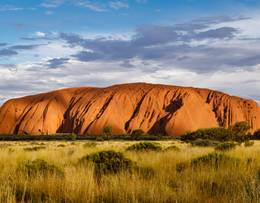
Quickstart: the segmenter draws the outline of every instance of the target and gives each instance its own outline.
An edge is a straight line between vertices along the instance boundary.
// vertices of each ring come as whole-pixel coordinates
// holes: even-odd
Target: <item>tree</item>
[[[254,138],[256,139],[260,139],[260,129],[258,129],[258,130],[254,132]]]
[[[145,135],[145,132],[141,129],[135,129],[137,130],[133,130],[131,134],[131,135],[136,136],[141,136]]]
[[[230,128],[231,131],[233,136],[234,136],[234,138],[239,140],[244,139],[247,134],[247,133],[251,127],[250,126],[248,123],[249,122],[243,121],[240,122],[236,122],[234,125],[233,124]]]
[[[104,127],[103,130],[103,134],[107,136],[111,136],[113,132],[113,129],[111,125],[108,125]]]

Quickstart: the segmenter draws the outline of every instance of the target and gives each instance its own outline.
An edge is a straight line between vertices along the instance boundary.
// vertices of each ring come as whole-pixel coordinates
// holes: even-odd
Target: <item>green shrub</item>
[[[226,151],[231,150],[236,148],[236,144],[232,142],[226,142],[218,144],[215,148],[215,150],[222,151]]]
[[[223,165],[228,164],[237,165],[239,162],[239,160],[235,158],[230,157],[222,153],[214,153],[216,152],[212,153],[193,159],[190,164],[192,168],[193,167],[209,166],[214,168],[218,168],[221,166],[225,166]]]
[[[73,133],[72,134],[64,135],[64,138],[67,140],[76,140],[77,139],[77,135]]]
[[[255,142],[251,141],[248,140],[244,142],[244,146],[246,147],[250,147],[254,145],[254,143]]]
[[[253,136],[255,140],[256,138],[257,140],[260,139],[260,129],[259,129],[255,131]]]
[[[122,171],[126,170],[131,171],[134,165],[134,162],[127,158],[120,152],[116,152],[112,150],[107,150],[109,151],[103,151],[91,154],[84,157],[79,160],[80,165],[81,164],[85,164],[89,162],[90,161],[94,164],[94,168],[95,174],[99,176],[103,174],[116,174]]]
[[[218,153],[215,152],[195,158],[190,161],[185,162],[181,162],[176,165],[176,171],[180,173],[187,169],[189,167],[194,169],[202,167],[209,167],[213,169],[217,169],[222,166],[226,166],[231,165],[233,168],[233,166],[237,166],[239,163],[239,159],[238,159],[231,157],[228,156],[222,153]]]
[[[191,145],[193,146],[208,147],[215,146],[219,144],[219,143],[218,141],[210,140],[204,139],[206,140],[202,139],[197,139],[193,141],[191,141]]]
[[[29,176],[33,176],[37,174],[45,175],[50,174],[54,174],[59,176],[63,176],[64,175],[63,171],[56,166],[52,164],[50,164],[44,160],[40,159],[35,159],[37,160],[29,161],[25,162],[19,165],[18,169],[23,171],[29,175]]]
[[[149,142],[141,142],[136,144],[135,144],[128,147],[126,150],[131,151],[160,151],[162,150],[162,146],[161,148],[160,144]]]
[[[230,129],[220,128],[210,128],[206,129],[200,129],[196,131],[192,132],[188,132],[182,136],[181,135],[181,140],[186,141],[193,141],[198,139],[211,140],[225,141],[231,139],[232,137],[232,133]]]
[[[243,121],[241,122],[236,122],[234,125],[230,126],[230,130],[231,130],[233,135],[236,140],[244,139],[244,138],[247,134],[248,130],[249,132],[250,126],[248,123],[249,122]]]
[[[103,134],[106,136],[111,136],[113,132],[113,129],[111,125],[107,125],[109,126],[105,126],[103,129]]]
[[[179,149],[177,146],[171,145],[173,146],[168,146],[168,147],[163,150],[165,151],[180,151],[180,147]]]
[[[145,134],[145,132],[141,129],[135,129],[137,130],[133,130],[131,134],[131,135],[135,137],[144,136]]]

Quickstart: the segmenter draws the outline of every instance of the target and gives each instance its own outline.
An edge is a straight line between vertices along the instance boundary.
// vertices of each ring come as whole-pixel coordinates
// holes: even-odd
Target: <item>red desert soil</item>
[[[9,100],[4,105],[0,107],[0,134],[30,134],[37,135],[42,134],[71,133],[97,135],[102,134],[104,126],[111,125],[115,134],[125,134],[137,129],[141,129],[146,132],[173,135],[180,135],[188,131],[192,131],[201,128],[206,128],[220,126],[226,127],[239,121],[248,121],[252,127],[252,132],[260,128],[260,108],[255,101],[232,96],[216,91],[205,89],[141,83],[134,84],[127,84],[117,85],[105,88],[98,88],[86,87],[65,89],[26,97]]]

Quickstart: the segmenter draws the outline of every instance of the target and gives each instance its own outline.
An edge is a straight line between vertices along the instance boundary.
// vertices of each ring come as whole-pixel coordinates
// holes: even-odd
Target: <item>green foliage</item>
[[[218,144],[215,148],[215,150],[222,151],[228,151],[236,148],[236,144],[232,142],[226,142]]]
[[[240,122],[238,122],[231,126],[230,129],[235,137],[241,137],[245,136],[250,128],[250,124],[249,126],[248,122],[244,121]]]
[[[255,140],[256,139],[259,140],[260,138],[260,129],[256,130],[258,131],[255,131],[253,136]]]
[[[173,146],[168,146],[168,147],[163,150],[165,151],[180,151],[180,147],[179,149],[177,146],[171,145]]]
[[[91,154],[84,157],[79,160],[80,165],[81,164],[85,164],[89,162],[90,161],[94,164],[94,168],[95,174],[99,176],[105,174],[116,174],[122,171],[126,170],[131,171],[134,165],[134,162],[127,158],[120,152],[116,152],[112,150],[107,150],[109,151],[103,151]]]
[[[244,146],[246,147],[250,147],[254,145],[254,143],[255,142],[251,141],[248,140],[244,142]]]
[[[67,140],[76,140],[77,139],[77,135],[73,133],[72,134],[64,135],[64,138]]]
[[[141,129],[135,129],[137,130],[133,130],[131,134],[132,136],[137,137],[144,136],[145,134],[145,132]]]
[[[21,164],[18,168],[18,169],[23,171],[29,175],[29,176],[33,176],[37,174],[44,175],[50,174],[54,174],[60,176],[64,176],[64,175],[63,171],[54,165],[52,164],[50,164],[44,160],[40,159],[35,159],[37,160],[29,161],[25,162]]]
[[[199,130],[192,132],[188,132],[181,137],[181,140],[186,141],[193,141],[197,139],[209,140],[224,141],[228,141],[230,140],[237,141],[241,142],[247,140],[245,139],[249,139],[248,132],[250,128],[249,124],[247,122],[243,121],[242,122],[238,122],[228,128],[228,129],[220,127],[216,128],[199,129]]]
[[[213,140],[224,141],[229,140],[231,137],[231,130],[223,128],[210,128],[206,129],[200,129],[196,131],[192,132],[188,132],[181,137],[181,140],[186,141],[193,141],[197,139]]]
[[[197,140],[191,141],[191,145],[193,146],[206,147],[210,147],[215,146],[219,144],[219,141],[210,140],[204,139],[206,140],[202,139],[195,139]]]
[[[176,165],[176,171],[180,173],[187,169],[189,167],[194,169],[204,167],[208,167],[213,169],[217,169],[222,166],[232,166],[230,167],[236,166],[239,164],[240,160],[232,157],[230,157],[222,153],[218,153],[214,152],[209,154],[201,156],[197,158],[192,159],[190,162],[181,162]]]
[[[113,129],[111,125],[108,125],[104,127],[103,130],[103,134],[107,136],[111,136],[113,132]]]
[[[136,144],[135,144],[128,147],[126,150],[131,151],[161,151],[162,149],[163,148],[159,145],[161,144],[149,142],[141,142]]]
[[[225,166],[226,164],[230,164],[233,166],[238,164],[239,162],[239,160],[235,158],[231,157],[228,156],[222,153],[216,153],[214,152],[209,154],[201,156],[192,160],[190,164],[192,168],[193,167],[209,166],[214,168],[218,168],[221,166]]]

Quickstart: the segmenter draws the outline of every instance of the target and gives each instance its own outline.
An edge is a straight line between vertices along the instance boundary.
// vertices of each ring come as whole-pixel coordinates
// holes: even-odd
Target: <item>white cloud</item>
[[[125,9],[129,8],[129,6],[126,2],[118,1],[113,1],[109,2],[110,7],[117,10],[120,9]]]
[[[81,1],[77,3],[78,6],[79,4],[79,6],[87,8],[93,11],[100,12],[104,12],[108,10],[104,7],[104,6],[97,3],[92,2],[88,1]]]
[[[247,28],[245,24],[248,20],[239,22],[234,21],[222,25],[241,29],[239,36],[231,39],[211,39],[187,41],[183,50],[174,49],[169,57],[163,57],[170,52],[173,44],[169,43],[163,44],[153,47],[153,52],[140,53],[143,49],[138,50],[133,49],[134,54],[129,56],[129,46],[128,42],[132,40],[132,35],[128,33],[115,35],[110,33],[97,35],[96,33],[92,35],[86,33],[82,37],[75,35],[69,36],[71,41],[79,43],[70,44],[64,40],[59,39],[59,33],[51,33],[52,40],[48,40],[49,34],[39,31],[33,34],[42,40],[44,45],[36,47],[33,49],[19,51],[19,54],[12,57],[12,62],[20,65],[15,66],[5,65],[0,65],[0,75],[6,76],[0,79],[0,102],[8,98],[57,89],[57,88],[83,86],[107,86],[115,83],[140,82],[160,83],[167,84],[187,86],[204,87],[219,90],[234,95],[255,99],[259,99],[260,85],[260,66],[255,58],[250,58],[260,53],[260,40],[241,40],[240,35],[251,37],[256,37],[260,36],[259,30]],[[125,46],[126,44],[126,49],[120,49],[119,58],[113,56],[111,59],[103,58],[101,60],[95,59],[91,61],[83,62],[72,56],[83,50],[86,51],[97,48],[98,51],[104,51],[105,55],[114,54],[109,52]],[[50,59],[58,64],[55,68],[50,68]],[[157,52],[164,49],[167,51],[157,57]],[[158,35],[150,35],[152,40],[155,40]],[[87,47],[90,43],[92,47],[88,50]],[[177,48],[183,44],[176,43]],[[145,46],[145,51],[150,47]],[[250,27],[255,26],[252,22]],[[147,44],[146,40],[141,43]],[[187,43],[190,47],[186,47]]]
[[[19,11],[24,10],[24,8],[11,5],[0,5],[0,11]]]
[[[37,31],[36,33],[35,31],[35,36],[41,38],[45,37],[47,35],[43,32]]]

